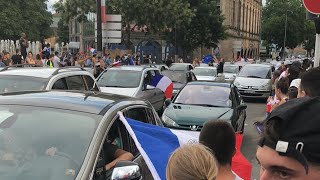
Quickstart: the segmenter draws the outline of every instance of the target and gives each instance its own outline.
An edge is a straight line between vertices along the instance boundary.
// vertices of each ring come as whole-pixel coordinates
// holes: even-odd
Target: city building
[[[260,41],[261,24],[262,8],[262,0],[217,0],[217,4],[225,18],[224,24],[227,28],[228,38],[224,40],[219,43],[220,52],[220,56],[227,60],[235,60],[240,57],[245,58],[259,58],[260,52],[259,53]]]

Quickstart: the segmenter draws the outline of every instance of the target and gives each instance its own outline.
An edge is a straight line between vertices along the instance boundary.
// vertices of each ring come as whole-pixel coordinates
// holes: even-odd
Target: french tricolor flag
[[[96,49],[90,47],[89,50],[92,54],[97,54],[97,53]]]
[[[171,80],[168,77],[164,76],[160,75],[162,74],[156,74],[153,78],[151,84],[153,86],[160,89],[164,92],[165,96],[167,99],[171,99],[172,98],[173,84]]]
[[[141,154],[147,165],[152,175],[155,180],[166,180],[166,167],[170,156],[174,151],[182,145],[190,143],[197,143],[199,136],[200,132],[195,131],[191,131],[177,130],[166,128],[144,123],[139,121],[134,120],[123,116],[122,112],[119,112],[118,115],[120,120],[124,125],[135,143],[137,148]],[[240,149],[241,149],[242,138],[242,134],[237,134],[236,139],[236,147],[237,151],[232,161],[232,169],[237,175],[245,180],[250,180],[251,176],[252,166],[247,160],[241,153]]]

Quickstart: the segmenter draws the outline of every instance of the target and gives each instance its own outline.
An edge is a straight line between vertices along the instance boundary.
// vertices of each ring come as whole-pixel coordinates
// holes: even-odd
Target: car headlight
[[[236,87],[240,87],[240,83],[237,81],[235,81],[234,84]]]
[[[261,86],[260,85],[260,89],[265,90],[269,90],[270,87],[269,84],[265,84]]]
[[[163,113],[162,120],[166,126],[177,127],[179,126],[176,122],[164,114]]]

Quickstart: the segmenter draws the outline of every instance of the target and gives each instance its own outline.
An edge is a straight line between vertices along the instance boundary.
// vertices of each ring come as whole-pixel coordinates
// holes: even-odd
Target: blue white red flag
[[[195,131],[191,131],[177,130],[166,128],[144,123],[128,118],[124,117],[120,111],[119,113],[120,121],[124,124],[127,130],[134,141],[138,149],[145,161],[152,175],[155,180],[166,180],[166,167],[170,156],[174,151],[176,149],[182,145],[190,143],[197,143],[199,136],[200,132]],[[245,180],[250,180],[251,176],[251,172],[252,166],[244,157],[240,152],[242,140],[242,135],[238,134],[236,140],[237,138],[237,143],[236,147],[237,151],[233,159],[232,164],[232,170],[239,176]]]
[[[96,49],[90,47],[89,50],[92,54],[97,54],[97,53]]]
[[[164,92],[165,96],[167,99],[171,99],[172,97],[173,88],[173,84],[171,80],[167,77],[160,74],[156,74],[153,78],[151,82],[151,85],[162,90]]]

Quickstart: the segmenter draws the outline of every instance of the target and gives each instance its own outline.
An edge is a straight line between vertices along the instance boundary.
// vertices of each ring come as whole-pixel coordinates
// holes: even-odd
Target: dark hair
[[[289,83],[290,83],[295,79],[299,78],[300,76],[301,68],[300,68],[296,66],[291,65],[288,69],[288,73],[289,75],[288,74]]]
[[[284,78],[281,78],[277,81],[276,86],[276,88],[280,90],[282,94],[288,94],[288,90],[290,85],[289,83],[289,79],[286,77],[282,77]]]
[[[201,131],[199,138],[199,142],[204,145],[211,149],[215,155],[219,164],[220,165],[224,165],[231,164],[233,155],[234,155],[235,149],[235,140],[236,142],[235,134],[234,130],[229,123],[224,121],[218,120],[214,120],[206,123],[205,124]]]
[[[33,55],[32,51],[30,51],[29,50],[28,55],[29,53]]]
[[[54,56],[54,54],[50,54],[49,58],[53,58]]]
[[[21,51],[20,50],[18,47],[16,50],[16,54],[17,54]]]
[[[7,52],[4,52],[3,56],[4,55],[5,56],[11,53]]]
[[[281,73],[281,71],[280,70],[276,70],[275,72],[274,70],[273,76],[275,79],[279,77],[280,77]]]
[[[301,90],[304,90],[307,96],[314,97],[320,96],[320,69],[318,66],[317,68],[313,68],[303,73],[301,79],[301,86],[300,84]]]
[[[290,87],[288,91],[288,95],[290,100],[293,99],[297,98],[298,94],[298,88],[294,87]]]
[[[37,60],[41,60],[40,54],[37,54],[36,57]]]
[[[55,51],[54,55],[58,55],[60,53],[56,51]]]
[[[46,59],[46,55],[44,54],[42,54],[42,59]]]

